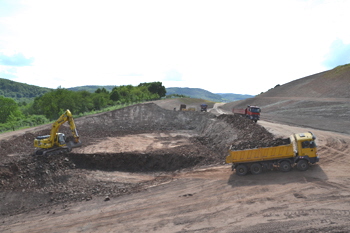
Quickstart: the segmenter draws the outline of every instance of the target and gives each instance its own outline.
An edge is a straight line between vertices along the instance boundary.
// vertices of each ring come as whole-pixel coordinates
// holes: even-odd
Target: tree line
[[[108,91],[104,88],[99,88],[93,93],[86,91],[72,91],[60,87],[45,93],[41,96],[37,97],[30,103],[17,103],[14,99],[0,96],[0,132],[10,130],[14,130],[21,127],[38,125],[55,120],[67,109],[69,109],[76,116],[102,110],[108,107],[124,105],[159,99],[166,96],[166,90],[161,82],[153,82],[149,83],[141,83],[137,86],[128,85],[124,86],[117,86],[112,89],[112,91]]]

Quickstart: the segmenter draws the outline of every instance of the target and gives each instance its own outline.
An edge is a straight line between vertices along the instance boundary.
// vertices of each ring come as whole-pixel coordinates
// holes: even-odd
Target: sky
[[[65,88],[88,85],[137,85],[144,82],[161,82],[166,87],[180,87],[201,88],[214,93],[230,93],[255,95],[291,81],[350,63],[350,0],[228,0],[61,0],[0,0],[0,77],[18,82],[44,87],[55,88],[60,87]]]

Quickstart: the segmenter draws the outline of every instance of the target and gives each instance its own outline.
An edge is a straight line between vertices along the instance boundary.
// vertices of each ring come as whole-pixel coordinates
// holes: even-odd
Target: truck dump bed
[[[245,114],[245,109],[239,109],[233,108],[232,111],[232,113],[241,114]]]
[[[242,150],[232,151],[234,150],[229,150],[229,154],[226,158],[226,163],[242,163],[258,161],[273,160],[294,157],[293,144],[287,144],[289,145],[284,145],[273,147],[260,148],[254,149]]]

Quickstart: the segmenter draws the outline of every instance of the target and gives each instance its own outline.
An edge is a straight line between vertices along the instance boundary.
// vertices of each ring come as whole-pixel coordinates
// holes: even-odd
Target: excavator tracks
[[[57,147],[59,148],[46,149],[42,149],[36,150],[34,155],[40,155],[49,156],[63,154],[67,153],[71,151],[71,149],[67,147]]]

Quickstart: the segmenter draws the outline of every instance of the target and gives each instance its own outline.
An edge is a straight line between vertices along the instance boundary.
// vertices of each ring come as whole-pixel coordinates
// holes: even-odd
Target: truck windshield
[[[250,111],[255,113],[259,113],[260,112],[260,108],[251,108]]]
[[[303,142],[302,143],[302,148],[315,148],[316,147],[316,143],[313,141],[305,141]]]

